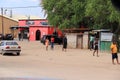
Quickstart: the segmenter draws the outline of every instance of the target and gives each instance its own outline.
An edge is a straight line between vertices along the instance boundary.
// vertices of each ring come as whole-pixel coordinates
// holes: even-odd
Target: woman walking
[[[63,46],[62,51],[65,51],[66,53],[67,45],[67,40],[66,36],[64,36],[63,41]]]

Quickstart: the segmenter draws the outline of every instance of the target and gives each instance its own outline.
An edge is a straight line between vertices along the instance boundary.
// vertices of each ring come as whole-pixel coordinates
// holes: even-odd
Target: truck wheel
[[[17,55],[18,56],[21,54],[18,52]]]

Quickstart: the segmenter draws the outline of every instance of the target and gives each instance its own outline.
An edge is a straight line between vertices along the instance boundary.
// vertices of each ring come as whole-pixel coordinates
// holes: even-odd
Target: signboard
[[[101,41],[112,41],[112,39],[113,33],[108,33],[102,32],[101,35]]]

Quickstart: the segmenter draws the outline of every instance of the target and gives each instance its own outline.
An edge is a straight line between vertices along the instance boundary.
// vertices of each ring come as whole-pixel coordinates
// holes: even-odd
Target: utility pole
[[[10,11],[10,18],[12,18],[12,8]]]
[[[3,8],[1,8],[1,16],[2,28],[2,33],[4,36],[4,26],[3,15]]]

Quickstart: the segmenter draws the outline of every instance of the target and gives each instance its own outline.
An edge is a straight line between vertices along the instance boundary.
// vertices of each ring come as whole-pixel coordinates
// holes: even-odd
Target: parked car
[[[9,40],[6,41],[2,40],[4,41],[0,41],[0,52],[3,56],[5,53],[17,53],[15,54],[20,55],[21,50],[21,46],[15,41],[11,40],[7,41]]]
[[[50,42],[52,36],[53,36],[55,40],[54,39],[54,43],[62,44],[62,38],[55,35],[43,35],[43,37],[41,39],[41,43],[45,44],[46,37],[47,38],[48,38]]]
[[[4,40],[13,40],[14,38],[12,34],[7,34],[4,36]]]

